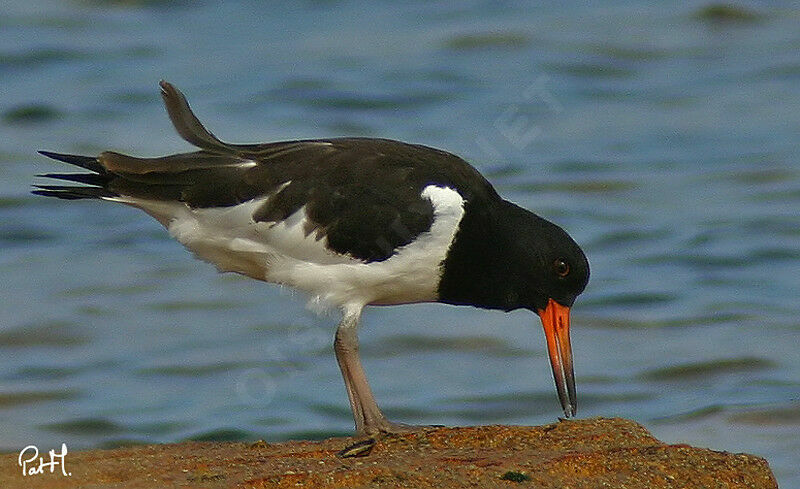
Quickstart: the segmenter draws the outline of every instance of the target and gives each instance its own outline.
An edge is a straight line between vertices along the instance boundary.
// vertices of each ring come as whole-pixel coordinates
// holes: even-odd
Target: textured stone
[[[154,488],[179,487],[255,489],[260,488],[539,488],[579,489],[588,488],[715,488],[778,488],[766,460],[752,455],[728,453],[660,442],[635,422],[622,419],[593,418],[534,427],[510,426],[490,426],[455,428],[435,428],[422,432],[382,437],[368,450],[351,450],[363,456],[343,458],[338,453],[362,438],[336,438],[320,441],[301,441],[273,443],[192,442],[67,453],[66,466],[71,476],[65,477],[59,472],[23,477],[15,454],[0,455],[0,489],[29,488]]]

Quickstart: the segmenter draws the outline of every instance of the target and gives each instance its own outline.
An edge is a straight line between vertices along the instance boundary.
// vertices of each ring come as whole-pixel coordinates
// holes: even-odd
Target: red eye
[[[557,275],[561,277],[565,277],[569,274],[570,270],[569,266],[563,259],[559,259],[554,262],[554,269]]]

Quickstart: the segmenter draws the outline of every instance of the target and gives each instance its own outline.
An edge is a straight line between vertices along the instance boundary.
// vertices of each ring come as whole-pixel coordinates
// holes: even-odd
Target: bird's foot
[[[442,425],[417,425],[393,422],[389,421],[384,418],[377,422],[365,426],[357,432],[357,436],[365,436],[378,437],[387,435],[411,433],[427,431],[442,427]]]
[[[356,437],[366,437],[366,438],[344,448],[337,454],[341,458],[361,457],[369,455],[377,441],[384,437],[395,435],[411,433],[418,433],[442,427],[444,425],[416,425],[391,422],[383,418],[378,422],[367,425],[357,432]]]

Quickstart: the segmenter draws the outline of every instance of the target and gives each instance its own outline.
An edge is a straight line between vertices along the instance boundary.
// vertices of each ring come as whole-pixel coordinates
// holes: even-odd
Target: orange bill
[[[572,356],[569,332],[570,319],[569,314],[569,307],[561,305],[550,298],[545,310],[538,310],[545,332],[549,357],[559,398],[564,414],[568,418],[576,414],[576,396]]]

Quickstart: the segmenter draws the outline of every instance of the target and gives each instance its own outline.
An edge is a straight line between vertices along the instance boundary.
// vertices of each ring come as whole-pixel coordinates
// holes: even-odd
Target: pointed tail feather
[[[37,177],[44,178],[49,178],[75,182],[79,183],[83,183],[88,185],[101,186],[105,185],[108,181],[108,177],[104,175],[100,175],[92,173],[75,173],[71,174],[51,173],[45,174],[38,174]]]
[[[84,199],[97,199],[107,197],[114,197],[117,195],[101,187],[62,186],[46,185],[34,185],[38,189],[32,191],[32,194],[69,200]]]
[[[92,157],[79,155],[63,154],[45,151],[38,151],[44,156],[89,170],[95,173],[52,173],[36,175],[41,177],[80,183],[88,185],[84,186],[35,185],[36,189],[32,191],[33,194],[70,200],[81,199],[94,199],[117,196],[106,187],[111,178],[96,157]]]
[[[104,174],[106,172],[99,162],[96,157],[91,157],[78,155],[64,154],[46,151],[37,151],[41,154],[49,158],[75,165],[81,167],[99,174]]]

